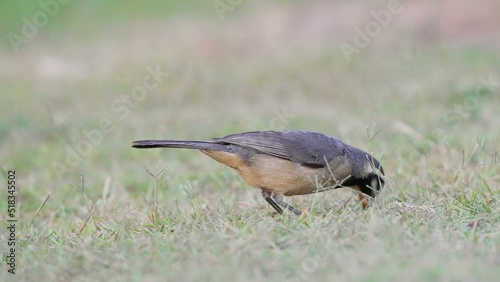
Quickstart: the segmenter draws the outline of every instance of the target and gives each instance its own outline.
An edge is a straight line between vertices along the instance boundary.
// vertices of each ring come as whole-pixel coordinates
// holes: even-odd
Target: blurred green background
[[[282,280],[286,273],[296,273],[308,259],[321,257],[322,264],[300,276],[298,280],[351,281],[398,281],[404,276],[413,281],[491,281],[498,273],[499,251],[499,185],[500,71],[500,3],[496,1],[401,1],[398,11],[361,46],[355,42],[377,14],[388,10],[389,1],[77,1],[0,1],[0,155],[3,183],[8,169],[17,169],[18,205],[21,279],[40,278],[49,281],[81,281],[113,277],[111,281],[174,279],[184,274],[185,280]],[[247,186],[233,173],[198,152],[161,150],[141,151],[130,148],[132,140],[155,138],[172,139],[207,139],[244,131],[295,129],[323,132],[368,151],[381,160],[388,177],[387,186],[373,210],[365,213],[356,206],[349,191],[332,191],[319,196],[293,197],[294,204],[304,209],[309,208],[312,216],[301,221],[286,217],[273,217],[258,191]],[[169,73],[139,101],[126,100],[151,74],[150,68]],[[355,54],[345,55],[346,43],[357,48]],[[470,230],[470,222],[481,222],[481,228]],[[323,258],[325,246],[336,251]],[[106,133],[101,129],[104,122],[112,126]],[[0,200],[0,210],[6,210],[6,200]],[[50,193],[45,205],[35,213]]]
[[[55,16],[50,16],[50,22],[44,28],[46,35],[55,31],[86,33],[107,26],[111,26],[117,24],[125,24],[146,18],[153,19],[171,19],[172,17],[184,15],[195,16],[199,14],[205,16],[212,12],[212,3],[209,1],[166,1],[148,0],[140,2],[127,0],[123,1],[88,1],[66,0],[64,1],[1,1],[0,6],[2,13],[2,17],[0,21],[2,25],[2,33],[6,33],[18,30],[23,23],[22,18],[32,19],[35,14],[46,7],[51,11],[61,10],[63,13],[55,12]]]

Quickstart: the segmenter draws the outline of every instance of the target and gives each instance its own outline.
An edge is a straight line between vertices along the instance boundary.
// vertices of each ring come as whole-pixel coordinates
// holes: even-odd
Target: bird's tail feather
[[[227,145],[217,143],[213,142],[203,141],[174,140],[141,140],[139,141],[134,141],[132,147],[141,149],[152,148],[175,148],[196,149],[205,150],[224,151],[228,151]]]

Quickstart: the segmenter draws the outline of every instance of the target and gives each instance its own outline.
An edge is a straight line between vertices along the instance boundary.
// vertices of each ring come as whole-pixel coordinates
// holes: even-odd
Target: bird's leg
[[[262,190],[262,195],[267,202],[280,214],[284,213],[283,212],[279,205],[273,200],[272,195],[272,194],[266,191]]]
[[[301,214],[301,212],[299,211],[291,205],[287,203],[283,200],[283,196],[280,194],[273,192],[271,196],[279,205],[287,209],[295,214],[295,215],[300,216]]]
[[[280,206],[287,209],[295,214],[295,215],[300,216],[301,212],[299,211],[291,205],[287,203],[283,200],[283,196],[281,194],[274,192],[270,193],[263,190],[262,193],[263,196],[270,205],[278,211],[278,213],[282,214],[282,210]]]

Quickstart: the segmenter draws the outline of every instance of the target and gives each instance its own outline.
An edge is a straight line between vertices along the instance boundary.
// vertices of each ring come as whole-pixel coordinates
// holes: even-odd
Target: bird
[[[253,131],[234,134],[208,141],[178,140],[141,140],[132,142],[132,147],[140,149],[159,148],[172,148],[197,149],[217,161],[235,170],[245,182],[251,186],[261,190],[263,198],[281,215],[284,208],[299,216],[303,213],[283,200],[283,196],[304,195],[344,187],[350,187],[357,193],[364,209],[368,206],[367,199],[374,198],[385,185],[383,168],[375,157],[362,150],[347,144],[336,138],[320,133],[307,131],[289,130],[282,131]]]

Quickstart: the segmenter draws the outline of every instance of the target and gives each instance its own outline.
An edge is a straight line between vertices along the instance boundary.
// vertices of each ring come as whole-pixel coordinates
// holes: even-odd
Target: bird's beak
[[[369,204],[368,206],[368,201],[366,199],[362,194],[358,194],[359,198],[360,202],[361,201],[363,209],[364,209],[368,208]]]
[[[358,195],[359,199],[361,202],[363,209],[365,209],[369,207],[368,201],[366,197],[361,191],[360,187],[358,186],[354,186],[352,187]]]

